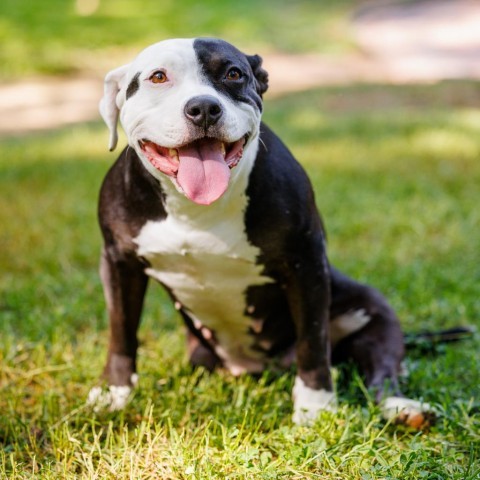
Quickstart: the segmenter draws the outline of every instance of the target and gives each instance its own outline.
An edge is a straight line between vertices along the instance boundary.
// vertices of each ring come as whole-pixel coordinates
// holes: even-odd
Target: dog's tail
[[[404,337],[405,345],[407,349],[418,350],[426,352],[436,351],[438,346],[443,344],[461,341],[473,338],[476,331],[475,327],[471,326],[464,327],[456,327],[445,330],[435,331],[422,331],[414,333],[407,333]]]

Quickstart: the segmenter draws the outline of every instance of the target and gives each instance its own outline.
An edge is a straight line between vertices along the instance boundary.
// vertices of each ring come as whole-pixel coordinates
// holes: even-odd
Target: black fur
[[[245,314],[263,320],[261,332],[250,331],[252,347],[270,357],[282,358],[295,351],[298,375],[307,387],[331,391],[333,387],[330,371],[331,362],[354,361],[379,400],[383,393],[384,383],[388,380],[392,391],[398,394],[397,378],[404,350],[402,334],[395,314],[381,295],[373,288],[356,283],[331,267],[327,259],[324,229],[316,207],[312,186],[304,170],[277,136],[265,125],[261,123],[259,148],[246,191],[248,203],[244,218],[246,237],[260,252],[257,262],[274,282],[261,286],[250,286],[245,293]],[[131,385],[131,374],[136,370],[137,332],[147,283],[146,260],[138,257],[134,239],[148,220],[166,219],[165,195],[158,181],[149,174],[134,151],[127,147],[108,173],[101,190],[99,210],[100,223],[105,243],[102,259],[102,278],[109,305],[111,339],[105,375],[111,385]],[[212,39],[196,39],[194,43],[194,50],[205,77],[212,86],[235,102],[247,103],[262,110],[261,96],[267,89],[268,77],[258,56],[246,56],[226,42]],[[215,353],[215,331],[208,342],[186,311],[180,310],[189,331],[189,346],[192,364],[200,364],[210,369],[222,363]],[[331,353],[329,322],[336,317],[360,310],[371,319],[363,328],[340,341]],[[127,89],[127,99],[137,92],[139,75],[135,75]],[[242,74],[229,76],[232,69]]]
[[[127,88],[126,93],[126,100],[127,100],[131,97],[138,91],[139,87],[139,80],[140,72],[137,72],[130,82]]]
[[[208,81],[219,91],[225,94],[233,100],[252,104],[262,112],[262,104],[261,97],[258,91],[258,82],[250,64],[245,55],[231,45],[223,41],[215,39],[200,38],[194,41],[194,49],[198,60]],[[237,81],[233,81],[226,79],[226,75],[232,67],[238,68],[242,72],[242,77]]]

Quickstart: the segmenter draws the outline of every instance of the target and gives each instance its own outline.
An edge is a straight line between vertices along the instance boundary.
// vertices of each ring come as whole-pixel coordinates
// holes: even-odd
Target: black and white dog
[[[110,130],[110,151],[116,147],[118,117],[130,143],[107,174],[100,194],[99,217],[104,240],[101,273],[110,319],[110,345],[104,375],[109,388],[93,387],[88,402],[114,410],[123,408],[136,381],[137,334],[148,277],[156,279],[167,289],[187,325],[190,362],[196,366],[227,368],[232,374],[257,373],[269,368],[285,368],[296,361],[297,371],[293,392],[295,423],[311,422],[321,410],[335,410],[336,402],[330,370],[330,364],[353,360],[388,417],[398,415],[407,423],[423,424],[425,406],[399,394],[397,378],[404,351],[403,336],[395,314],[381,295],[370,287],[354,282],[329,265],[326,254],[324,233],[308,177],[281,140],[261,122],[262,95],[267,89],[267,75],[259,55],[247,56],[225,41],[201,38],[168,40],[153,45],[141,52],[133,62],[107,73],[100,111]]]

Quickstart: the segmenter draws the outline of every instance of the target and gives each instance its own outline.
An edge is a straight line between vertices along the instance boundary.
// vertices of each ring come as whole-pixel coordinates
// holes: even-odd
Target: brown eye
[[[156,71],[151,75],[150,80],[152,83],[156,83],[156,84],[160,83],[164,83],[168,80],[166,75],[165,72],[161,71]]]
[[[237,68],[233,67],[235,68],[231,68],[227,73],[225,78],[228,80],[232,81],[236,81],[240,80],[243,76],[242,72]]]

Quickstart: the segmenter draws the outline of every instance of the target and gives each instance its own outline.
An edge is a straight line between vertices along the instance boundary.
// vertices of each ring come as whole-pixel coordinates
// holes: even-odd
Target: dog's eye
[[[236,67],[232,67],[227,73],[225,77],[228,80],[232,81],[236,81],[240,80],[243,76],[242,72],[237,68]]]
[[[157,83],[155,84],[161,83],[165,83],[168,79],[164,71],[156,71],[151,75],[149,79],[152,83]]]

